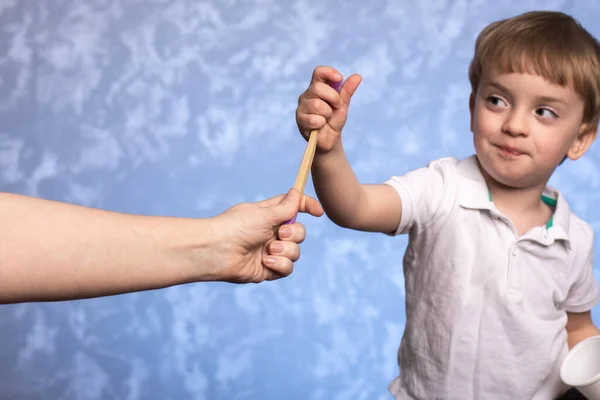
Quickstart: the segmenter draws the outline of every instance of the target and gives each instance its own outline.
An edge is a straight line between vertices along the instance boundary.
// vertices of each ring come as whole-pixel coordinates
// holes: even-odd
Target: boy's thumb
[[[349,106],[352,98],[358,87],[362,81],[362,77],[357,74],[352,74],[342,85],[340,91],[340,96],[343,102],[347,106]]]

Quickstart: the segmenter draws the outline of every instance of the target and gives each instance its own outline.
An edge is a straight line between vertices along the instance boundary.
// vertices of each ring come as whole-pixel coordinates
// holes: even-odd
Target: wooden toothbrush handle
[[[310,174],[312,164],[316,150],[317,140],[317,130],[313,130],[310,134],[309,138],[294,185],[294,188],[302,194],[304,192],[307,181]]]
[[[317,131],[313,130],[310,134],[309,138],[294,185],[293,187],[300,192],[301,196],[303,194],[310,172],[316,149],[317,139]],[[296,215],[291,219],[283,224],[290,224],[296,222]]]

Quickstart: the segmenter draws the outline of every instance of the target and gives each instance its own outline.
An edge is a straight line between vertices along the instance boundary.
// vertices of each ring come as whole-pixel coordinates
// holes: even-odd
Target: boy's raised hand
[[[307,90],[299,96],[296,114],[296,119],[299,130],[306,140],[312,130],[318,129],[317,152],[326,153],[332,150],[339,141],[340,136],[347,119],[348,108],[351,99],[362,79],[360,75],[356,74],[351,75],[343,84],[339,93],[328,84],[332,82],[339,82],[343,79],[341,74],[332,67],[320,66],[314,69],[310,85]]]

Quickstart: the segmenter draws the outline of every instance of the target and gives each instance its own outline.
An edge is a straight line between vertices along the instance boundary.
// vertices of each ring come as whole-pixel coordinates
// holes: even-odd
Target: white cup
[[[569,351],[561,366],[560,373],[561,378],[564,383],[569,386],[574,387],[580,392],[589,400],[600,400],[600,336],[593,336],[580,342]]]

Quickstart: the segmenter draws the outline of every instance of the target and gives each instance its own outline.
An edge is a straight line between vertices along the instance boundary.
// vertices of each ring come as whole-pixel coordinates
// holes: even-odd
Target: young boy
[[[556,399],[567,391],[559,377],[559,368],[569,348],[586,338],[600,333],[591,320],[590,311],[598,299],[598,288],[593,276],[593,232],[590,226],[572,213],[563,195],[546,185],[553,172],[565,158],[577,161],[596,139],[600,111],[600,47],[597,41],[571,17],[557,12],[532,12],[490,24],[478,37],[469,74],[472,90],[469,103],[475,155],[463,160],[444,158],[378,185],[359,184],[345,156],[340,137],[350,101],[362,78],[356,74],[348,77],[339,94],[326,83],[342,81],[341,74],[329,67],[316,67],[310,87],[300,96],[296,116],[299,129],[306,139],[312,129],[318,129],[318,146],[312,170],[316,193],[329,219],[346,229],[410,235],[404,261],[406,289],[406,327],[398,354],[401,374],[388,387],[396,399]]]

